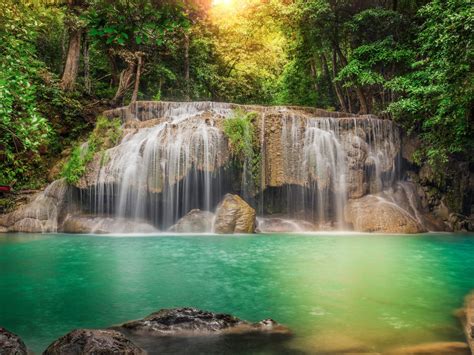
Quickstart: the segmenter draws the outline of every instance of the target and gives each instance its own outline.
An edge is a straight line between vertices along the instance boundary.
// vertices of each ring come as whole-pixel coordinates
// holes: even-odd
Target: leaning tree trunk
[[[69,43],[67,55],[63,73],[61,81],[61,88],[65,91],[72,91],[75,85],[79,69],[79,62],[81,50],[81,41],[83,34],[83,28],[74,28],[69,31]]]
[[[131,102],[135,102],[137,100],[139,88],[140,81],[141,75],[141,71],[143,62],[142,55],[143,54],[139,53],[137,55],[137,63],[136,67],[137,67],[136,71],[134,88],[131,99]]]
[[[127,65],[125,69],[121,71],[119,78],[119,82],[117,90],[115,95],[113,99],[113,104],[118,104],[122,102],[125,95],[128,89],[132,86],[134,77],[136,73],[137,61],[137,53],[134,53],[124,50],[115,53],[124,60]]]
[[[119,77],[119,84],[115,95],[112,101],[116,104],[120,103],[125,95],[125,94],[132,84],[135,70],[135,63],[129,63],[126,69],[122,70]]]

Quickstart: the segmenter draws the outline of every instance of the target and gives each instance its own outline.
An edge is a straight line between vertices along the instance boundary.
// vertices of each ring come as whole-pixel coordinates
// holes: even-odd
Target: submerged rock
[[[3,328],[0,327],[0,355],[19,355],[28,354],[26,346],[22,340],[16,335]]]
[[[214,214],[208,211],[202,211],[198,209],[193,209],[183,217],[174,225],[167,230],[174,233],[203,233],[212,231],[212,226],[214,218]]]
[[[173,336],[196,335],[204,335],[212,333],[270,333],[289,334],[289,329],[270,319],[263,320],[257,323],[251,323],[228,314],[214,313],[193,308],[177,308],[175,309],[163,309],[142,319],[125,323],[115,329],[120,330],[124,330],[132,333],[146,335],[162,336],[169,335]]]
[[[449,354],[454,355],[458,354],[469,355],[470,353],[469,348],[467,344],[462,342],[436,342],[432,343],[421,344],[412,346],[401,347],[387,352],[388,354],[392,354],[394,355],[398,354],[413,355],[429,355],[434,354],[445,355]]]
[[[379,196],[372,195],[368,195],[356,200],[350,200],[345,208],[345,219],[347,223],[351,223],[355,231],[366,232],[393,233],[400,233],[407,234],[420,233],[425,231],[418,221],[406,211],[393,202],[391,202]]]
[[[46,355],[81,354],[125,354],[132,355],[145,354],[145,351],[137,346],[118,331],[110,330],[97,330],[79,329],[71,332],[54,341],[42,354]]]
[[[256,211],[238,195],[226,194],[216,210],[214,225],[214,232],[221,234],[244,233],[252,233],[255,231],[256,219]]]
[[[465,307],[461,318],[463,326],[467,341],[472,353],[474,354],[474,292],[466,297],[465,303]]]
[[[82,215],[74,215],[66,217],[59,230],[66,233],[77,233],[81,234],[94,233],[98,234],[121,233],[154,233],[159,231],[153,226],[143,222],[139,222],[124,218],[101,217]]]

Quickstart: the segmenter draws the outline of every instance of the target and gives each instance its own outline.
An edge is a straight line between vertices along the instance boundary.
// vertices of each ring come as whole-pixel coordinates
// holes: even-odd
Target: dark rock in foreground
[[[132,321],[124,324],[115,329],[119,330],[121,329],[132,333],[161,336],[164,335],[205,335],[211,333],[241,334],[248,333],[268,333],[289,334],[289,330],[285,327],[270,319],[264,320],[257,323],[251,323],[240,319],[228,314],[221,314],[204,311],[193,308],[178,308],[176,309],[164,309],[152,314],[141,320]]]
[[[137,346],[123,335],[119,332],[112,330],[99,330],[77,329],[63,336],[55,341],[45,350],[44,355],[83,354],[126,354],[130,355],[145,354],[145,351]]]
[[[17,355],[28,354],[26,346],[22,340],[16,335],[3,328],[0,327],[0,355]]]

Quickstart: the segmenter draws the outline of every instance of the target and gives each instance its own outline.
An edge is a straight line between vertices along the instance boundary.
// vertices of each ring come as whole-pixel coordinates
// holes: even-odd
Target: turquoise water
[[[56,338],[75,328],[89,328],[104,327],[145,316],[164,307],[192,306],[213,311],[231,313],[244,319],[255,321],[270,317],[290,327],[294,333],[286,348],[305,352],[328,351],[341,352],[348,349],[364,349],[368,351],[384,351],[399,346],[438,341],[455,341],[463,339],[462,330],[453,312],[462,305],[464,296],[474,287],[474,235],[458,235],[440,234],[413,236],[341,235],[190,236],[118,237],[63,235],[20,235],[0,235],[0,325],[20,335],[33,351],[40,352]],[[257,346],[254,352],[266,352]]]

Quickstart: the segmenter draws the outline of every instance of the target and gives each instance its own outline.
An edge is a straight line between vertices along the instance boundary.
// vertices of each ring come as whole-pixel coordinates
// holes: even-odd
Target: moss
[[[246,163],[254,183],[254,188],[259,186],[261,170],[261,158],[260,145],[254,125],[258,116],[257,112],[248,112],[238,109],[233,112],[233,116],[224,121],[224,132],[228,138],[230,143],[231,154],[240,167]]]
[[[101,160],[101,165],[105,164],[108,158],[106,150],[116,145],[119,141],[122,135],[121,121],[119,118],[111,119],[110,120],[103,116],[99,116],[95,127],[93,131],[90,135],[86,144],[76,147],[73,151],[68,161],[64,166],[62,171],[62,175],[69,184],[76,184],[84,174],[88,165],[92,160],[96,153],[102,153]]]
[[[253,124],[257,115],[255,112],[246,112],[240,109],[234,111],[233,116],[224,121],[224,132],[227,136],[229,138],[232,155],[236,158],[242,161],[253,155],[254,150],[255,130]]]

